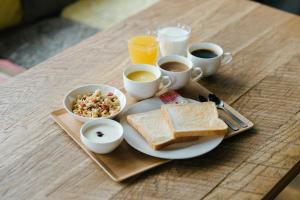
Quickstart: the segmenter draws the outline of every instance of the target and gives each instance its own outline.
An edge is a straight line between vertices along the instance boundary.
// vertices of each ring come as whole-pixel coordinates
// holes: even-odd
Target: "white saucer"
[[[138,132],[127,123],[126,116],[132,114],[144,112],[160,108],[163,103],[159,98],[153,98],[144,100],[130,106],[123,114],[120,121],[123,127],[124,131],[124,137],[127,143],[134,148],[139,151],[148,155],[155,157],[167,159],[185,159],[194,157],[202,155],[210,151],[218,146],[223,140],[224,136],[218,136],[212,137],[204,136],[206,137],[201,137],[198,141],[181,144],[175,144],[169,146],[163,150],[153,150]],[[193,102],[197,102],[197,101],[190,99],[187,101]]]

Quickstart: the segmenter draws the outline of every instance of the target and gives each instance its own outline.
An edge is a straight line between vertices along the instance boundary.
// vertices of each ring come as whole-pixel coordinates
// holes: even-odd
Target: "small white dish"
[[[152,110],[159,109],[163,103],[160,99],[156,97],[157,98],[152,98],[141,101],[129,107],[124,113],[121,118],[120,122],[124,129],[124,138],[128,144],[137,150],[148,155],[155,157],[166,159],[185,159],[194,157],[202,155],[212,150],[218,146],[224,138],[224,136],[204,136],[199,138],[199,140],[192,142],[181,143],[170,145],[164,149],[160,150],[153,150],[150,146],[138,132],[128,124],[126,119],[127,115],[144,112]],[[197,102],[197,101],[190,99],[186,99],[190,102]]]
[[[63,103],[64,107],[70,115],[71,115],[77,120],[84,122],[91,120],[100,119],[105,118],[112,119],[122,112],[126,105],[126,98],[124,94],[121,91],[114,87],[106,85],[100,84],[90,84],[86,85],[80,86],[68,92],[64,98]],[[72,105],[77,96],[77,95],[81,95],[95,92],[95,90],[99,90],[104,93],[106,94],[111,92],[112,93],[117,96],[120,102],[120,111],[108,117],[102,117],[96,118],[84,117],[73,113],[72,110]]]
[[[87,122],[83,124],[80,130],[80,138],[83,144],[90,150],[96,153],[103,154],[109,153],[115,149],[119,146],[123,139],[123,127],[117,122],[113,120],[109,119],[95,119],[97,120],[92,120]]]

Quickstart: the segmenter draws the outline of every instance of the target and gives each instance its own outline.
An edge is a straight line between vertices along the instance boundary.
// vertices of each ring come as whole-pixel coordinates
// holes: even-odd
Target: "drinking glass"
[[[137,35],[129,40],[128,43],[128,48],[130,57],[133,64],[147,64],[154,65],[158,56],[159,46],[156,37],[155,37],[151,35]]]
[[[176,24],[174,25],[170,25],[160,26],[157,30],[158,39],[159,43],[160,49],[162,56],[173,55],[177,55],[186,56],[186,51],[188,43],[188,39],[189,39],[191,33],[191,29],[189,26],[180,24]]]

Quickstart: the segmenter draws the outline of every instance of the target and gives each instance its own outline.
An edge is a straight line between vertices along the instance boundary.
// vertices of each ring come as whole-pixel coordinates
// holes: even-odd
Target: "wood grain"
[[[300,77],[299,65],[300,61],[300,18],[251,1],[229,0],[195,0],[177,1],[165,0],[113,27],[90,38],[12,79],[0,86],[0,199],[158,199],[260,199],[278,191],[273,190],[294,167],[299,161],[300,148],[299,129],[300,93],[299,89]],[[225,142],[217,149],[199,158],[173,162],[160,167],[120,184],[109,179],[63,132],[48,116],[51,111],[61,106],[64,94],[77,85],[88,83],[105,83],[118,87],[122,86],[121,78],[122,70],[129,62],[127,50],[127,39],[133,35],[148,29],[153,29],[159,25],[173,22],[181,22],[191,25],[193,30],[190,42],[211,41],[219,43],[227,51],[233,52],[234,56],[233,62],[221,68],[216,75],[201,81],[203,85],[220,96],[256,124],[255,129]]]
[[[101,168],[115,181],[122,181],[150,169],[161,165],[171,161],[166,159],[160,159],[146,155],[137,151],[129,146],[126,142],[122,142],[122,143],[117,149],[110,153],[106,155],[96,154],[87,149],[85,145],[81,142],[80,135],[80,128],[83,123],[76,120],[63,108],[59,109],[50,113],[51,118],[68,134],[73,141],[77,143],[96,164]],[[191,98],[197,100],[199,94],[205,96],[211,93],[207,89],[196,82],[191,82],[188,84],[178,92],[184,97]],[[226,139],[241,133],[245,132],[253,127],[253,123],[243,116],[229,105],[225,103],[226,109],[233,113],[247,125],[247,127],[241,127],[237,130],[228,129],[229,130],[225,137]],[[126,97],[126,107],[128,108],[138,102],[128,94],[124,88],[120,89],[125,93]],[[219,116],[223,119],[227,117],[232,123],[236,123],[231,119],[229,119],[227,115],[218,108]],[[121,115],[118,120],[122,121],[121,120]]]
[[[157,158],[148,156],[132,148],[124,141],[121,144],[117,149],[112,152],[108,154],[103,155],[94,153],[89,150],[81,141],[80,136],[80,129],[83,123],[74,119],[66,110],[62,108],[51,113],[51,118],[73,139],[92,160],[110,176],[113,180],[118,182],[129,178],[137,174],[155,167],[161,165],[170,161],[171,160],[161,159]]]

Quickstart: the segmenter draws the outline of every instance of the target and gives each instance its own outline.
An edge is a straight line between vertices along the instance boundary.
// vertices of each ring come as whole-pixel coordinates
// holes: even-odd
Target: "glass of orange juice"
[[[128,48],[130,57],[133,64],[149,64],[154,65],[158,56],[159,46],[159,45],[155,36],[150,35],[139,35],[132,38],[128,41]]]

